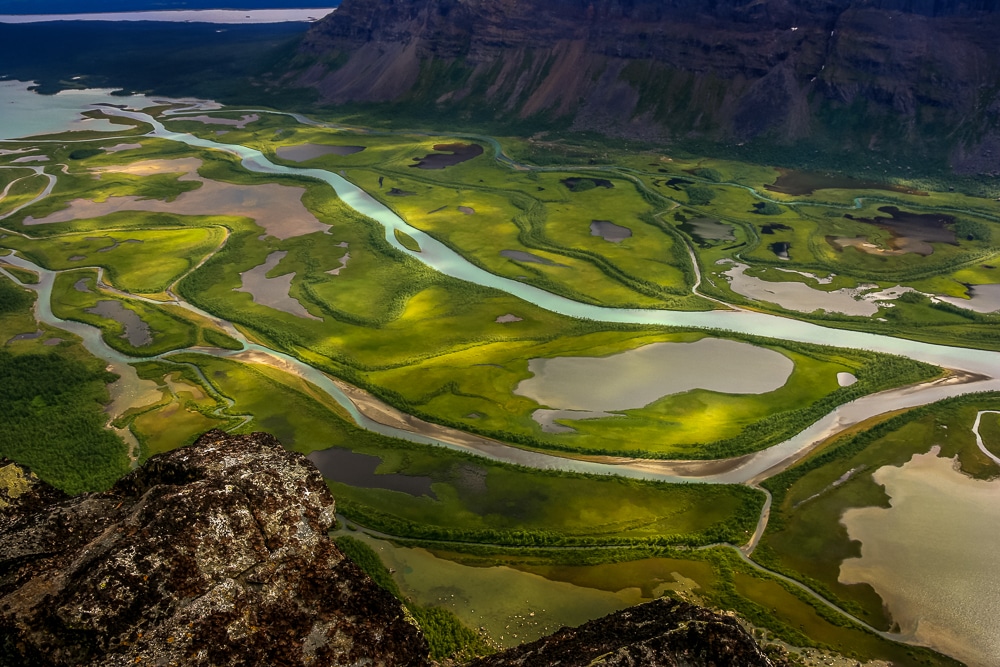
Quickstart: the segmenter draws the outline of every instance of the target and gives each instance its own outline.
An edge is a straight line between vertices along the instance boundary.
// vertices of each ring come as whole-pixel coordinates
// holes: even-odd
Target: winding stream
[[[100,105],[104,113],[143,121],[154,129],[146,136],[181,142],[194,147],[219,150],[238,156],[247,170],[266,174],[304,176],[329,184],[346,204],[384,226],[386,242],[431,268],[452,277],[499,290],[558,314],[604,322],[661,325],[748,334],[777,339],[898,354],[956,371],[950,378],[870,395],[841,406],[789,440],[761,452],[723,461],[665,461],[604,458],[588,462],[520,449],[490,439],[430,424],[405,414],[291,356],[247,341],[234,325],[181,300],[170,286],[167,292],[178,305],[219,324],[244,346],[239,351],[191,347],[188,351],[268,365],[304,378],[329,395],[363,428],[408,441],[471,452],[490,459],[541,469],[603,474],[671,482],[746,483],[756,487],[756,483],[801,459],[819,442],[872,416],[968,393],[1000,389],[1000,353],[936,345],[871,334],[829,328],[774,315],[734,308],[717,301],[725,310],[694,312],[610,308],[578,303],[518,281],[497,276],[480,269],[422,231],[415,229],[356,185],[338,175],[321,169],[276,165],[258,150],[238,145],[227,145],[170,130],[150,115],[135,110]],[[105,360],[120,379],[111,386],[112,403],[107,410],[111,419],[156,393],[154,383],[140,379],[131,364],[141,360],[121,354],[107,346],[98,328],[58,318],[51,311],[52,286],[59,272],[47,270],[12,254],[3,261],[39,274],[39,284],[24,286],[37,291],[36,319],[78,335],[89,352]],[[38,197],[3,216],[1,220],[49,196],[58,179],[40,166],[9,165],[47,177],[50,183]],[[78,98],[77,112],[89,105],[151,100],[140,98],[116,98],[91,92]],[[769,495],[754,535],[741,554],[753,567],[760,567],[747,559],[766,528],[770,503]],[[497,161],[519,168],[491,137],[468,137],[492,146]],[[395,237],[398,229],[418,241],[421,252],[408,251]],[[195,100],[187,109],[174,110],[173,117],[217,107]],[[1000,465],[1000,459],[986,451],[978,432],[980,413],[973,428],[982,450]],[[324,125],[298,114],[284,114],[308,125]],[[137,444],[129,431],[118,431],[134,450]],[[832,608],[852,618],[817,594],[804,589]],[[104,283],[100,271],[98,280],[104,289],[123,294]],[[207,391],[216,394],[214,386],[202,375]],[[699,281],[697,258],[688,250]],[[172,352],[150,358],[169,358]],[[188,272],[197,270],[208,257]],[[234,401],[221,397],[230,407]],[[132,299],[147,299],[124,293]]]
[[[246,169],[264,174],[305,176],[329,184],[346,204],[384,226],[386,241],[404,253],[449,276],[500,290],[558,314],[604,322],[661,325],[735,332],[822,345],[865,349],[901,355],[947,368],[980,376],[971,381],[938,381],[868,396],[841,406],[789,440],[761,452],[729,461],[683,462],[613,459],[602,462],[579,461],[550,454],[530,452],[480,437],[428,437],[404,428],[386,425],[364,415],[338,381],[292,357],[249,342],[227,323],[226,329],[266,363],[276,365],[316,384],[342,405],[361,426],[394,437],[466,450],[494,459],[537,468],[616,475],[665,481],[693,481],[713,483],[744,483],[760,479],[804,456],[814,444],[860,421],[891,410],[922,405],[966,393],[1000,389],[1000,353],[936,345],[859,332],[832,329],[779,316],[743,310],[692,312],[611,308],[579,303],[518,281],[494,275],[474,265],[427,234],[411,226],[356,185],[338,175],[321,169],[275,165],[255,148],[224,144],[167,129],[157,119],[141,111],[102,106],[104,113],[147,123],[154,128],[147,136],[182,142],[190,146],[224,151],[239,157]],[[43,279],[35,288],[40,293],[39,319],[80,335],[91,353],[108,360],[128,385],[136,374],[127,364],[136,361],[107,348],[96,329],[82,324],[65,322],[53,316],[48,301],[55,274],[20,258],[8,258],[9,262],[38,272]],[[394,236],[397,229],[419,241],[421,252],[408,251]],[[216,317],[180,301],[183,306],[219,322]],[[221,356],[240,354],[218,350],[200,350]],[[489,141],[500,157],[496,140]],[[287,114],[299,120],[307,120],[297,114]]]

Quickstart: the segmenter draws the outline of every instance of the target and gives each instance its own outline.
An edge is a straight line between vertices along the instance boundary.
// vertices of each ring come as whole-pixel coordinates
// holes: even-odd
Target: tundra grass
[[[795,367],[787,382],[777,390],[761,394],[734,395],[704,390],[694,390],[658,399],[643,408],[621,411],[617,417],[559,422],[576,430],[570,433],[547,434],[530,418],[533,411],[544,406],[514,392],[518,384],[529,377],[528,360],[537,358],[609,356],[655,342],[689,343],[707,336],[703,333],[670,333],[647,330],[609,331],[574,336],[567,334],[553,340],[522,340],[517,342],[488,344],[434,357],[424,362],[369,374],[372,384],[393,388],[408,411],[415,411],[439,421],[486,433],[508,441],[531,442],[536,446],[580,453],[670,458],[714,458],[739,455],[769,446],[819,418],[836,405],[860,395],[932,376],[935,370],[892,357],[810,346],[790,348],[775,342],[754,341],[791,358]],[[852,388],[839,388],[837,373],[854,373],[860,382]]]
[[[39,275],[36,272],[29,270],[0,261],[0,268],[14,276],[18,281],[25,285],[34,285],[39,283],[40,279]]]
[[[979,431],[986,449],[996,456],[1000,456],[1000,414],[992,413],[982,414]]]
[[[140,376],[155,381],[163,392],[163,399],[151,406],[128,412],[116,421],[116,426],[129,428],[140,444],[140,462],[151,456],[193,443],[200,435],[214,428],[230,428],[239,424],[240,420],[225,416],[222,412],[226,406],[225,402],[211,393],[197,374],[191,373],[188,367],[179,367],[160,362],[145,362],[137,366]]]
[[[105,489],[129,469],[126,448],[117,436],[104,428],[107,420],[102,408],[109,400],[107,384],[117,378],[106,371],[104,362],[88,354],[75,335],[36,322],[31,312],[35,296],[0,275],[0,339],[7,342],[0,350],[0,402],[4,407],[0,414],[0,455],[28,467],[43,480],[70,494]],[[10,341],[15,335],[40,331],[41,335],[34,339]],[[45,345],[45,341],[56,338],[63,340],[56,346]]]
[[[79,321],[100,328],[104,339],[111,348],[132,356],[151,356],[192,346],[199,342],[198,327],[177,313],[143,301],[128,299],[98,289],[95,271],[85,269],[58,274],[52,292],[52,309],[54,314],[62,319]],[[149,328],[152,341],[140,347],[135,346],[128,341],[124,325],[115,320],[87,312],[101,301],[110,301],[120,302],[124,308],[136,314]]]
[[[23,178],[13,185],[8,192],[7,196],[0,200],[0,217],[9,214],[19,207],[23,206],[42,194],[49,182],[45,176],[34,174]],[[4,220],[2,224],[7,225],[9,220]],[[11,218],[19,217],[19,213]],[[1,174],[6,170],[0,170]]]
[[[236,402],[226,413],[254,415],[252,421],[240,427],[241,431],[264,430],[278,437],[288,448],[303,452],[338,446],[384,459],[377,472],[432,478],[434,498],[377,489],[361,489],[330,481],[341,511],[364,524],[401,535],[453,539],[466,542],[489,541],[517,544],[579,544],[636,542],[701,544],[716,541],[745,542],[754,528],[763,499],[759,493],[741,486],[675,485],[532,470],[491,462],[447,449],[407,443],[357,429],[303,390],[299,379],[238,362],[188,353],[169,356],[170,362],[196,365],[218,392]]]
[[[845,510],[856,507],[887,506],[888,500],[882,488],[872,481],[872,474],[882,466],[901,466],[915,454],[927,452],[935,445],[940,445],[940,457],[957,457],[964,473],[983,478],[995,476],[1000,470],[976,447],[971,427],[978,409],[999,409],[1000,400],[991,395],[973,395],[916,409],[882,422],[865,431],[839,439],[796,466],[764,483],[774,495],[770,524],[754,557],[761,563],[795,577],[822,591],[874,626],[888,629],[889,624],[880,599],[869,585],[845,585],[838,581],[840,566],[843,560],[860,556],[859,544],[849,540],[841,519]]]
[[[145,230],[141,229],[74,233],[51,238],[33,239],[11,236],[3,240],[4,245],[16,249],[33,262],[51,270],[61,270],[97,266],[105,269],[107,282],[123,290],[137,294],[155,294],[163,291],[209,253],[217,248],[225,239],[225,230],[219,227],[168,229]],[[142,216],[142,214],[128,213],[114,216]]]

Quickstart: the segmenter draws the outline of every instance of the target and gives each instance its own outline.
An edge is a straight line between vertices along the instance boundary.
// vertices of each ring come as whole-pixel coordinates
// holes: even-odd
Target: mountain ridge
[[[727,0],[703,3],[690,0],[562,0],[541,5],[515,0],[346,0],[336,12],[311,27],[284,79],[287,84],[315,89],[325,104],[370,103],[435,109],[455,117],[557,121],[574,130],[660,141],[693,138],[731,144],[761,140],[787,143],[821,140],[832,149],[945,156],[959,173],[995,172],[1000,138],[1000,55],[994,41],[1000,30],[1000,4],[994,0]]]

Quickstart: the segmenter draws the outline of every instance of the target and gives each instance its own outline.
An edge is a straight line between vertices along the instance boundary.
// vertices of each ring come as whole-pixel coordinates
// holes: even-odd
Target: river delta
[[[959,580],[934,575],[950,557],[911,543],[912,565],[889,577],[881,564],[912,517],[933,518],[902,503],[909,482],[931,506],[968,498],[961,544],[990,518],[971,516],[996,483],[973,481],[930,447],[900,469],[884,467],[862,473],[884,487],[893,509],[846,506],[841,515],[850,537],[861,541],[860,559],[843,558],[843,582],[864,583],[884,600],[892,621],[859,619],[856,601],[840,596],[818,604],[814,580],[784,581],[715,541],[730,543],[748,557],[768,528],[770,502],[758,485],[810,463],[845,431],[947,399],[993,402],[1000,385],[1000,353],[971,339],[981,329],[944,320],[940,329],[896,338],[888,318],[916,318],[930,294],[962,312],[979,310],[962,304],[960,284],[975,296],[991,294],[991,259],[980,245],[968,248],[940,234],[886,246],[932,262],[965,250],[976,255],[950,283],[929,274],[817,278],[808,272],[746,276],[746,266],[778,270],[763,262],[767,243],[726,251],[762,232],[752,213],[741,219],[722,210],[685,213],[667,229],[621,215],[655,180],[608,170],[575,175],[519,165],[551,215],[544,243],[520,244],[504,195],[475,181],[515,162],[494,138],[354,134],[301,116],[219,108],[215,103],[111,97],[106,90],[64,93],[44,102],[15,82],[0,82],[0,103],[12,102],[1,171],[15,170],[0,202],[1,244],[18,251],[0,272],[37,294],[36,320],[72,335],[116,374],[106,415],[134,459],[150,455],[163,437],[153,415],[189,413],[191,424],[271,430],[287,445],[341,471],[329,477],[350,521],[382,555],[405,591],[427,605],[442,604],[504,646],[650,597],[641,576],[620,588],[578,575],[569,583],[552,573],[565,554],[533,553],[527,540],[547,502],[531,500],[530,481],[507,482],[525,496],[494,499],[501,482],[562,471],[534,490],[554,499],[573,485],[627,482],[615,494],[695,493],[678,505],[692,507],[719,493],[717,525],[666,508],[658,518],[628,519],[628,501],[614,522],[589,513],[554,517],[547,548],[593,544],[636,551],[607,557],[623,566],[654,547],[700,549],[657,553],[654,560],[689,563],[667,586],[695,599],[721,601],[731,576],[746,611],[761,603],[778,608],[785,637],[851,650],[863,660],[905,655],[889,639],[921,643],[975,665],[995,647],[974,638],[1000,635],[987,586],[959,590]],[[195,228],[225,229],[144,291],[128,288]],[[457,539],[520,549],[528,566],[478,561],[475,573],[456,574],[463,556],[428,552],[450,550]],[[671,431],[689,438],[655,457],[593,449],[592,440]],[[638,280],[644,262],[663,264],[662,256],[644,258],[640,241],[657,233],[675,258],[695,260],[656,283]],[[79,243],[100,233],[157,229],[162,244],[114,242],[84,253]],[[526,599],[510,609],[489,608],[499,598],[442,582],[476,575],[489,590],[524,589]],[[301,425],[318,413],[361,427],[356,444]],[[818,201],[812,186],[786,180],[777,193],[805,198],[798,210],[842,209],[842,200]],[[964,550],[963,573],[990,572],[992,535],[979,530],[981,548]],[[821,311],[855,317],[844,329],[759,308],[763,301],[800,314]],[[803,226],[775,225],[770,235],[789,245],[781,269],[795,266]],[[877,217],[876,205],[850,199],[861,211],[837,222],[845,239]],[[444,527],[431,519],[434,506],[457,501],[476,520]],[[310,407],[292,415],[251,395],[269,386]],[[276,127],[296,135],[266,151],[249,145],[255,125],[273,139]],[[725,413],[744,415],[721,431],[683,423]],[[85,314],[125,324],[124,339],[85,322]],[[696,455],[706,438],[730,446],[731,456]],[[107,146],[81,159],[57,152],[75,143]],[[976,218],[992,226],[997,207],[967,201]],[[826,245],[830,253],[850,253],[863,275],[869,253]],[[654,214],[661,222],[688,208],[682,197]],[[746,444],[748,426],[776,439],[766,446]],[[373,436],[409,443],[374,449],[362,444]],[[22,147],[54,159],[17,164]],[[854,626],[841,631],[821,618],[820,608]],[[939,466],[932,485],[912,471]],[[734,185],[723,197],[750,197],[748,186]],[[392,547],[390,537],[418,540],[420,546]],[[812,634],[791,633],[794,621],[808,621]],[[14,269],[36,273],[36,284],[20,281]],[[308,168],[278,164],[273,158],[311,162]],[[602,198],[615,201],[619,214],[601,210]],[[88,136],[30,137],[67,130]],[[941,522],[920,525],[924,533],[939,534]],[[475,237],[490,257],[471,249]],[[973,426],[953,420],[954,433]],[[966,629],[969,608],[979,620]]]

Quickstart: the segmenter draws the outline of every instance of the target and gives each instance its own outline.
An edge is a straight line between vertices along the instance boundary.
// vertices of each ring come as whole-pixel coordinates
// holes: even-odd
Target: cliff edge
[[[427,643],[395,598],[380,588],[339,551],[327,535],[334,521],[334,500],[316,468],[303,456],[285,451],[274,437],[261,433],[233,436],[213,430],[188,447],[153,457],[106,492],[68,498],[9,461],[0,460],[0,667],[163,665],[312,665],[429,665]],[[644,665],[648,667],[730,665],[769,667],[773,664],[733,619],[680,601],[661,599],[478,661],[480,667],[527,665]]]

